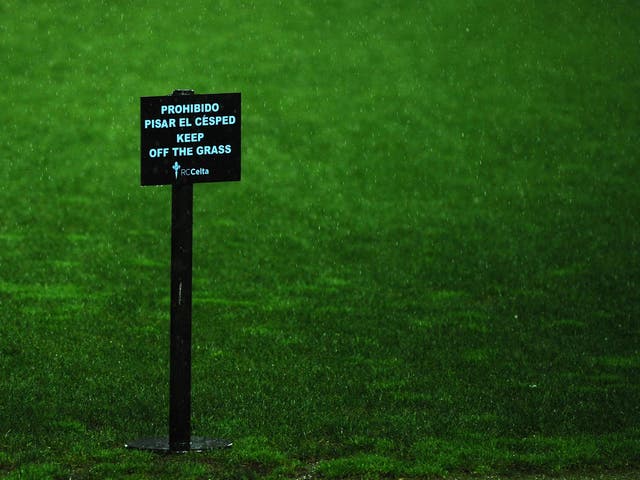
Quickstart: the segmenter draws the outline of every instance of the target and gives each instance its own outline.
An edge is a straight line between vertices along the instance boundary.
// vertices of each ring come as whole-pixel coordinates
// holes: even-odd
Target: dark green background
[[[0,178],[0,474],[9,478],[296,478],[306,474],[337,478],[420,477],[429,474],[634,471],[640,462],[639,251],[640,11],[635,1],[459,1],[427,2],[190,2],[6,2],[1,3]],[[195,186],[193,433],[234,439],[232,451],[167,458],[122,450],[123,442],[140,436],[166,434],[168,358],[169,188],[139,188],[139,97],[169,94],[178,87],[204,93],[238,91],[243,95],[243,182]]]

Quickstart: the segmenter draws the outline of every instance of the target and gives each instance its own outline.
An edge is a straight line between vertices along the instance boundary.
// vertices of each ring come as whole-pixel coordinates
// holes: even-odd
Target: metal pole
[[[192,278],[192,245],[193,207],[193,188],[191,184],[183,185],[173,184],[172,188],[171,265],[170,375],[169,443],[171,451],[186,451],[190,450],[191,382],[191,338]]]
[[[193,195],[193,184],[173,183],[172,188],[171,242],[171,298],[170,321],[170,393],[169,424],[169,446],[171,451],[190,451],[191,431],[190,419],[191,415],[191,356],[192,262]],[[193,95],[193,90],[175,90],[172,95]]]

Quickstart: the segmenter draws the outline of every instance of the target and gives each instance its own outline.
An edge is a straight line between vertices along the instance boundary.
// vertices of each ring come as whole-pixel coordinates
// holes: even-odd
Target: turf
[[[0,50],[4,86],[0,92],[0,330],[0,476],[8,478],[355,478],[543,474],[637,472],[640,467],[640,292],[640,80],[640,11],[635,2],[566,1],[300,2],[88,2],[7,2],[0,4]],[[167,457],[123,450],[125,441],[168,431],[169,187],[139,187],[139,96],[166,95],[176,88],[194,88],[198,93],[243,92],[243,181],[195,186],[193,345],[193,434],[233,439],[232,450]]]

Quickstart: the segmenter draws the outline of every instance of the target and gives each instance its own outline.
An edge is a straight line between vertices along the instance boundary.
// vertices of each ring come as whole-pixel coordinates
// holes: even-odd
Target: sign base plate
[[[126,443],[124,447],[131,449],[152,451],[158,453],[177,453],[200,452],[217,449],[230,448],[233,443],[227,440],[193,436],[191,438],[189,450],[171,450],[168,437],[145,438]]]

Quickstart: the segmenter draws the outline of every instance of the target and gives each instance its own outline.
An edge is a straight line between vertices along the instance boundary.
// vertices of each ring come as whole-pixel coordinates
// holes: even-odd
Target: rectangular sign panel
[[[241,167],[241,93],[224,93],[222,94],[208,94],[144,97],[140,97],[141,119],[141,185],[189,184],[207,182],[240,181]]]

